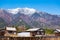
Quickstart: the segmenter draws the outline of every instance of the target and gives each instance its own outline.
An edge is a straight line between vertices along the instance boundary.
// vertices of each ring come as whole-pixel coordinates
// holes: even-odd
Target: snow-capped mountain
[[[30,8],[17,8],[13,9],[6,9],[8,10],[3,9],[1,10],[0,8],[0,19],[1,17],[4,21],[5,19],[5,22],[8,24],[5,26],[10,25],[10,26],[13,25],[18,25],[16,26],[23,25],[33,27],[42,27],[46,28],[44,27],[53,28],[60,28],[60,17],[57,15],[52,15],[45,12],[37,11],[36,9]],[[29,15],[30,15],[30,16],[29,17]],[[21,20],[21,21],[20,22],[20,20]]]
[[[21,13],[26,15],[30,15],[36,12],[36,10],[32,8],[18,8],[14,9],[8,9],[8,12],[14,14],[16,14],[20,12]]]

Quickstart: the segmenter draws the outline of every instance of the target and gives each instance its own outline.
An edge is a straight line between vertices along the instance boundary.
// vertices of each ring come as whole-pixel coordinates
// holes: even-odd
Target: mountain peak
[[[36,10],[32,8],[16,8],[14,9],[8,9],[8,12],[13,14],[17,14],[19,12],[27,15],[32,14],[36,12]]]
[[[15,8],[17,9],[8,9],[8,12],[13,14],[17,14],[19,12],[19,8]]]

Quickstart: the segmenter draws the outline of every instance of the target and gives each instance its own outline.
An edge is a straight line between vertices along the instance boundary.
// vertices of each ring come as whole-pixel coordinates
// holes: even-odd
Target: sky
[[[24,7],[32,8],[36,9],[36,10],[45,12],[55,15],[60,15],[60,0],[0,0],[0,8],[5,9],[20,8],[26,8]]]

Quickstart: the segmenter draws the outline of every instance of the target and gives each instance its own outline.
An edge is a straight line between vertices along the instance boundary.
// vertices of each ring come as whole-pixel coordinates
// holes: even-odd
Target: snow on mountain
[[[18,13],[20,8],[15,8],[17,9],[8,9],[8,12],[13,14],[17,14]]]
[[[29,15],[35,13],[37,11],[35,9],[31,8],[18,8],[14,9],[8,9],[8,12],[13,14],[17,14],[19,12],[23,14]]]

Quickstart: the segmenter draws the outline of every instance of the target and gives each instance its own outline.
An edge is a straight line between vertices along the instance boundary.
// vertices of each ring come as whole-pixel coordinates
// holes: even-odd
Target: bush
[[[54,30],[53,32],[53,29],[50,29],[46,28],[45,31],[46,34],[53,34]]]

